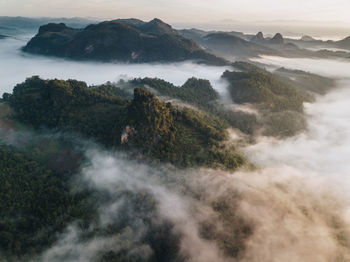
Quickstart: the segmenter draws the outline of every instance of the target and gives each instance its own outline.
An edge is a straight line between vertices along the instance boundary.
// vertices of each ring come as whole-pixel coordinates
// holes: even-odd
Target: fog
[[[278,141],[273,139],[261,138],[259,143],[246,149],[251,158],[262,166],[281,165],[286,165],[316,172],[336,186],[338,191],[348,194],[348,189],[350,185],[350,166],[349,162],[350,150],[350,113],[349,109],[350,99],[350,63],[344,60],[312,59],[288,59],[276,57],[264,57],[257,61],[274,66],[283,66],[292,69],[298,69],[320,74],[326,76],[336,77],[338,79],[336,88],[324,96],[318,97],[316,102],[312,104],[305,104],[306,112],[308,116],[308,128],[306,132],[298,136],[281,141]]]
[[[165,238],[178,248],[177,256],[182,257],[181,261],[227,262],[240,261],[298,261],[323,262],[334,261],[336,257],[346,261],[350,259],[349,242],[350,237],[347,205],[343,194],[335,191],[335,184],[321,178],[317,172],[285,165],[273,164],[258,171],[229,173],[223,171],[203,169],[174,170],[171,166],[162,165],[154,167],[136,162],[119,153],[110,153],[94,149],[88,149],[86,155],[89,162],[82,170],[82,182],[93,187],[102,193],[108,193],[110,200],[100,204],[98,224],[91,226],[99,228],[111,226],[123,222],[126,216],[129,230],[110,236],[85,239],[82,231],[74,224],[69,227],[57,243],[42,254],[36,261],[95,261],[97,255],[102,252],[126,250],[129,258],[140,258],[144,261],[152,257],[154,249],[140,241],[149,235],[150,224],[144,222],[144,215],[153,221],[151,225],[156,225],[156,231],[161,232],[163,223],[171,223],[171,230]],[[146,204],[133,201],[134,197],[141,194],[155,200],[156,208],[138,210],[137,206]],[[237,260],[227,255],[225,248],[233,249],[238,245],[247,247],[240,252]],[[204,225],[210,225],[213,235],[212,239],[203,236]],[[246,226],[254,230],[248,236],[236,235]],[[215,208],[224,205],[224,210]]]
[[[93,85],[102,84],[108,81],[115,82],[121,79],[125,79],[139,77],[158,77],[178,85],[184,84],[188,78],[193,77],[202,78],[210,80],[219,93],[226,96],[226,84],[219,79],[225,69],[224,67],[217,67],[200,65],[190,62],[166,64],[120,64],[106,63],[78,62],[55,58],[50,58],[42,56],[35,56],[21,52],[20,48],[24,46],[28,37],[22,39],[8,39],[0,40],[0,67],[1,65],[0,76],[1,81],[0,90],[0,96],[5,92],[11,92],[15,85],[22,82],[28,77],[38,75],[45,79],[53,78],[64,79],[75,79],[84,81],[89,85]]]
[[[258,158],[259,164],[266,165],[270,165],[274,163],[282,164],[287,164],[313,170],[329,176],[337,174],[342,176],[343,183],[350,180],[350,167],[348,159],[350,155],[350,125],[349,121],[350,117],[349,107],[350,91],[350,82],[345,82],[346,87],[342,87],[341,89],[334,91],[323,97],[319,98],[316,104],[306,104],[306,111],[309,115],[308,127],[308,131],[296,137],[290,138],[283,141],[278,141],[271,139],[262,138],[260,142],[250,148],[252,154],[260,155],[261,151],[264,151],[264,155]],[[341,187],[345,184],[339,184]]]
[[[99,200],[98,220],[88,228],[92,233],[97,228],[122,224],[127,220],[127,230],[122,230],[120,234],[87,238],[75,223],[70,225],[55,244],[33,261],[92,261],[102,252],[125,250],[128,258],[148,260],[155,251],[141,240],[171,225],[166,239],[176,250],[178,261],[223,262],[236,261],[253,262],[306,261],[311,262],[350,261],[350,194],[348,189],[350,185],[350,108],[350,63],[344,60],[310,59],[291,59],[265,56],[257,60],[272,67],[283,66],[292,69],[299,69],[337,78],[338,86],[326,95],[318,97],[314,104],[305,104],[308,126],[306,131],[294,137],[282,140],[259,137],[256,144],[241,149],[258,168],[254,171],[240,170],[234,173],[208,169],[194,169],[178,170],[171,166],[143,164],[119,152],[109,152],[92,144],[86,145],[85,154],[86,161],[81,170],[79,184],[94,189],[101,194],[107,195],[106,201]],[[219,79],[225,68],[182,63],[167,65],[127,65],[75,62],[52,58],[36,57],[22,53],[17,49],[24,43],[17,40],[0,41],[0,62],[3,66],[0,75],[2,92],[10,92],[13,85],[32,75],[39,75],[44,78],[75,78],[94,84],[117,80],[123,77],[133,77],[146,76],[163,78],[180,86],[191,76],[209,79],[217,90],[225,94],[225,83],[221,83]],[[227,251],[244,246],[234,259]],[[203,227],[212,233],[205,235]],[[147,209],[150,202],[152,208]]]
[[[168,220],[174,225],[173,232],[180,234],[180,253],[185,257],[185,261],[312,261],[348,261],[350,257],[350,194],[348,194],[350,165],[348,159],[350,152],[350,114],[348,107],[350,100],[350,84],[346,73],[347,61],[268,58],[261,61],[277,67],[284,66],[293,69],[301,69],[338,78],[338,86],[325,96],[317,98],[314,104],[305,104],[308,121],[308,128],[303,134],[283,140],[260,137],[257,143],[243,149],[249,159],[261,168],[253,172],[239,171],[235,173],[204,169],[196,170],[174,171],[171,167],[165,166],[154,168],[127,160],[118,154],[108,154],[94,150],[87,153],[91,163],[85,167],[82,174],[86,182],[101,190],[112,192],[122,185],[135,193],[146,191],[152,195],[159,205],[159,209],[152,218],[156,220]],[[233,246],[238,244],[230,237],[237,233],[236,229],[242,227],[242,220],[253,230],[251,235],[238,237],[240,243],[246,247],[235,259],[225,254],[221,240],[226,239]],[[67,254],[67,248],[77,247],[75,257],[90,255],[81,248],[81,241],[76,240],[66,242],[66,249],[59,244],[43,254],[44,262]],[[101,208],[100,213],[103,221],[108,224],[115,220],[124,200],[118,199]],[[129,237],[137,251],[144,255],[153,253],[150,247],[140,246],[135,237],[146,233],[144,227],[137,227]],[[202,223],[209,221],[217,227],[217,239],[206,239],[200,234]],[[225,212],[230,214],[227,218],[219,211],[215,210],[213,204],[221,201],[228,202]],[[77,228],[68,230],[62,241],[72,239],[77,233]],[[96,239],[84,247],[90,250],[100,246],[101,239]],[[118,239],[108,239],[109,243],[117,243]]]
[[[344,180],[348,180],[347,175],[350,171],[350,165],[347,158],[350,154],[350,113],[349,109],[350,97],[350,61],[320,59],[316,60],[310,59],[289,59],[273,57],[264,57],[258,61],[264,63],[277,67],[281,66],[292,69],[299,69],[323,75],[337,78],[337,86],[330,92],[324,96],[318,97],[315,103],[311,104],[305,104],[306,112],[308,116],[308,130],[304,133],[298,136],[282,141],[275,141],[263,138],[260,142],[252,148],[252,151],[262,148],[266,149],[266,145],[270,146],[266,151],[267,154],[261,162],[272,164],[274,162],[287,164],[293,163],[294,166],[305,167],[327,174],[332,173],[342,173]],[[280,160],[276,155],[281,155]]]
[[[170,223],[170,231],[158,241],[165,241],[173,246],[170,253],[175,249],[177,258],[181,261],[227,262],[242,261],[295,261],[328,262],[337,257],[346,261],[350,258],[349,247],[349,222],[346,216],[347,209],[340,194],[334,193],[334,187],[323,180],[314,172],[306,172],[300,169],[291,167],[269,167],[253,172],[240,171],[233,174],[223,171],[204,169],[177,170],[168,165],[149,166],[130,159],[126,154],[106,152],[90,144],[86,149],[87,161],[82,169],[79,183],[95,189],[101,194],[107,194],[107,202],[98,202],[99,220],[89,226],[88,233],[84,232],[74,223],[67,228],[56,243],[33,261],[96,261],[98,255],[104,252],[126,251],[126,258],[141,261],[148,261],[156,251],[143,240],[164,231]],[[89,233],[102,228],[111,228],[124,223],[128,226],[119,233],[105,236],[86,237]],[[237,259],[230,257],[225,248],[233,249],[237,246],[246,246],[239,254]],[[245,226],[253,229],[252,234],[236,236]],[[212,231],[212,238],[203,236],[204,227]],[[218,209],[222,204],[225,209]]]
[[[349,76],[350,68],[350,60],[342,59],[323,59],[301,58],[289,58],[270,56],[261,56],[261,58],[255,58],[250,60],[263,63],[271,66],[278,67],[285,67],[291,69],[297,69],[306,71],[318,74],[325,76],[333,77],[341,79],[350,79],[350,74]]]
[[[314,51],[327,50],[335,52],[339,52],[337,51],[341,52],[350,53],[349,50],[345,49],[337,48],[333,48],[318,46],[320,47],[310,47],[304,48],[312,51]]]

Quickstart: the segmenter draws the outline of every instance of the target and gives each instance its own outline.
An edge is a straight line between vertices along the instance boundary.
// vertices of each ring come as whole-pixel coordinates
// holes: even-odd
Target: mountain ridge
[[[205,51],[193,41],[182,36],[173,27],[156,18],[148,22],[144,22],[137,19],[118,19],[89,25],[83,29],[76,29],[68,27],[64,23],[56,24],[51,23],[40,27],[37,35],[31,39],[23,49],[23,51],[35,54],[48,55],[55,56],[77,60],[94,60],[106,62],[119,62],[136,63],[159,62],[176,62],[188,60],[194,60],[198,62],[216,65],[227,65],[225,59],[217,57]]]

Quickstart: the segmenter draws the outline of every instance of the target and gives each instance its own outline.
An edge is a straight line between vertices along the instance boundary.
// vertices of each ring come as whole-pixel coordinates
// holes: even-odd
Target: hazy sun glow
[[[350,23],[350,19],[348,12],[350,6],[350,2],[346,0],[310,0],[306,1],[298,0],[266,0],[262,1],[252,0],[194,0],[190,1],[180,0],[175,1],[167,0],[130,0],[126,1],[114,0],[78,0],[74,1],[64,0],[0,0],[0,15],[25,16],[68,16],[88,16],[100,18],[131,17],[139,17],[145,19],[150,19],[154,17],[159,17],[167,20],[171,22],[201,22],[227,20],[227,19],[244,21],[261,20],[267,21],[276,20],[293,20],[314,22],[321,21],[329,21],[338,22],[340,27],[344,23]]]
[[[266,0],[262,1],[254,0],[194,0],[190,1],[184,0],[130,0],[126,1],[116,0],[78,0],[74,1],[66,0],[0,0],[0,16],[60,17],[88,17],[100,20],[107,19],[136,17],[145,20],[150,20],[157,17],[179,28],[195,27],[205,29],[230,30],[237,30],[252,33],[260,30],[271,34],[277,31],[291,35],[309,34],[320,37],[339,38],[349,35],[350,29],[350,17],[348,13],[350,2],[346,0],[310,0],[306,1],[298,0]]]

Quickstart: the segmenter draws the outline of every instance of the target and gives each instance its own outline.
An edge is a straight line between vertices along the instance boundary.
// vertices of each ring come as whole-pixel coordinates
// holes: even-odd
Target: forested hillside
[[[228,147],[221,143],[228,138],[226,130],[228,124],[215,116],[188,108],[181,109],[161,101],[151,92],[136,88],[132,100],[113,95],[106,95],[105,88],[88,88],[85,83],[71,80],[66,81],[58,80],[43,80],[37,77],[32,77],[14,88],[13,94],[7,98],[10,104],[17,114],[17,119],[37,128],[47,127],[69,132],[77,132],[82,134],[87,138],[91,137],[110,148],[123,148],[131,151],[136,150],[141,152],[145,155],[163,162],[168,162],[181,166],[222,166],[233,169],[245,164],[245,160],[232,146]]]

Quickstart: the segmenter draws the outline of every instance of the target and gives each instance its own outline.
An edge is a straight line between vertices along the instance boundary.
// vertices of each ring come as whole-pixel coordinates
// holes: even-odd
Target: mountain
[[[215,32],[217,33],[212,33],[205,36],[201,42],[201,43],[205,48],[210,50],[216,54],[225,57],[252,57],[256,56],[260,54],[276,54],[273,50],[267,47],[254,43],[249,42],[241,38],[228,33],[222,32]]]
[[[350,50],[350,36],[338,41],[328,40],[326,41],[322,40],[318,40],[306,35],[307,36],[302,36],[301,39],[285,39],[286,44],[287,43],[292,43],[296,45],[300,48],[314,49],[319,50],[318,52],[314,53],[316,55],[322,57],[334,57],[349,58],[348,52],[346,52],[346,50]],[[333,49],[347,49],[345,50],[331,50]]]
[[[244,59],[261,55],[269,55],[293,57],[316,56],[315,52],[300,49],[297,45],[289,41],[285,41],[282,35],[278,33],[272,38],[268,37],[264,37],[263,33],[259,32],[255,35],[250,35],[238,34],[234,32],[212,31],[205,31],[194,29],[188,30],[181,30],[180,33],[185,36],[195,41],[203,47],[218,56],[224,57],[230,60],[237,60]]]
[[[189,60],[194,60],[204,63],[218,65],[225,65],[226,61],[211,54],[205,51],[193,41],[182,36],[178,32],[169,25],[158,19],[154,19],[148,23],[137,19],[116,19],[118,20],[108,21],[90,25],[83,29],[75,29],[68,27],[64,24],[55,24],[51,23],[40,27],[38,34],[29,41],[23,50],[30,53],[55,56],[79,60],[114,61],[135,63],[156,62],[173,62]]]
[[[209,32],[202,30],[193,28],[191,29],[187,29],[179,30],[179,33],[184,37],[191,39],[201,45],[201,42],[205,36],[209,34]]]
[[[251,42],[249,40],[249,36],[239,32],[210,31],[206,31],[195,29],[187,29],[185,30],[181,30],[179,31],[182,35],[195,41],[204,48],[208,50],[218,56],[224,57],[227,59],[232,60],[237,59],[237,57],[245,58],[250,57],[255,57],[261,54],[270,54],[268,55],[277,54],[273,50],[267,47],[263,46],[259,43]]]
[[[178,31],[180,34],[191,39],[207,50],[218,56],[220,56],[232,61],[243,60],[261,55],[269,55],[291,57],[309,57],[332,58],[336,57],[347,58],[348,54],[344,52],[336,52],[329,50],[313,51],[308,48],[318,48],[322,47],[327,48],[339,48],[346,49],[348,45],[345,40],[343,43],[336,43],[332,41],[325,42],[318,40],[311,40],[312,38],[303,37],[305,40],[284,38],[280,33],[276,33],[273,37],[264,37],[263,33],[259,32],[255,35],[244,34],[237,32],[211,31],[206,31],[195,29],[187,29]]]
[[[314,102],[314,97],[312,93],[315,89],[308,88],[317,82],[320,88],[324,88],[323,83],[328,84],[334,84],[331,79],[322,79],[318,76],[299,71],[297,72],[289,71],[284,74],[273,72],[273,73],[249,63],[241,62],[236,62],[232,65],[237,69],[234,71],[225,71],[222,77],[229,83],[228,90],[233,101],[237,104],[249,104],[254,107],[259,111],[259,124],[263,131],[264,135],[273,136],[292,136],[305,129],[304,102]],[[295,79],[294,81],[290,77]]]
[[[222,144],[228,137],[226,130],[229,126],[226,122],[210,114],[189,108],[178,108],[167,102],[162,101],[154,94],[139,85],[128,83],[132,88],[133,94],[132,99],[119,96],[121,90],[115,86],[108,86],[88,87],[86,83],[74,80],[43,80],[38,77],[32,77],[15,87],[12,95],[8,95],[7,100],[16,114],[17,120],[36,128],[45,127],[58,130],[79,133],[86,137],[91,138],[107,147],[122,149],[140,154],[145,157],[172,164],[180,167],[197,166],[215,167],[219,166],[228,169],[235,169],[247,162],[236,150],[227,148]],[[171,96],[175,97],[174,92],[179,97],[183,98],[184,102],[192,101],[200,105],[215,100],[218,96],[211,86],[209,82],[192,78],[182,88],[174,88]],[[149,80],[145,83],[152,85],[157,83],[164,92],[168,92],[167,83]],[[198,92],[203,85],[206,91]]]
[[[317,41],[312,37],[307,35],[303,35],[300,39],[302,41],[308,41],[306,42],[311,41]]]
[[[283,45],[284,44],[284,40],[282,35],[280,33],[276,33],[275,35],[270,41],[271,44]]]
[[[195,180],[197,173],[194,168],[201,167],[234,171],[238,168],[250,171],[253,167],[240,152],[239,147],[257,143],[254,135],[291,136],[305,129],[303,102],[313,102],[313,97],[308,91],[317,92],[315,82],[324,87],[334,84],[333,80],[297,70],[279,69],[277,74],[248,63],[236,62],[231,70],[223,73],[222,77],[228,81],[228,92],[235,103],[220,107],[220,97],[208,80],[191,78],[179,87],[158,78],[137,79],[89,87],[86,83],[75,80],[44,80],[37,77],[32,77],[14,87],[12,94],[5,94],[0,104],[0,128],[6,127],[12,130],[10,140],[16,141],[12,146],[0,145],[0,205],[5,212],[0,212],[0,261],[76,261],[81,250],[79,246],[85,246],[89,249],[96,243],[98,249],[92,249],[93,261],[186,261],[180,248],[184,237],[177,231],[173,220],[159,214],[159,205],[152,194],[151,185],[155,185],[154,191],[164,198],[163,189],[156,183],[166,181],[165,187],[182,194],[183,198],[210,204],[195,206],[194,213],[200,216],[198,227],[199,236],[210,243],[216,244],[220,251],[233,261],[241,258],[256,226],[238,215],[236,198],[241,199],[242,195],[234,190],[225,190],[224,200],[212,198],[217,192],[210,190],[210,195],[202,195],[210,184],[222,186],[221,176],[226,175],[218,170],[212,173],[221,180],[207,179],[208,170],[198,174],[198,178],[209,182],[202,186]],[[230,132],[239,125],[251,124],[257,120],[257,125],[238,140]],[[89,169],[94,168],[93,176],[96,181],[103,184],[101,190],[83,176],[90,176]],[[253,108],[255,113],[236,113],[232,107]],[[146,251],[134,256],[135,247],[147,247]],[[102,206],[112,210],[112,214],[103,217]],[[135,180],[138,171],[149,173],[141,179]],[[90,242],[104,238],[112,243],[108,245],[102,242]],[[121,176],[114,185],[109,177]],[[178,200],[170,194],[170,205]],[[147,185],[139,191],[132,190],[143,184]],[[47,254],[52,252],[55,259],[47,259]],[[61,30],[62,26],[52,26],[51,30]],[[124,176],[132,181],[124,185]],[[97,160],[90,160],[90,154],[97,156]],[[62,242],[64,250],[57,255],[56,250],[61,250]],[[148,168],[157,169],[159,173],[154,173]],[[201,219],[209,210],[211,215]],[[168,32],[168,26],[161,29]],[[120,159],[122,164],[114,165]],[[136,19],[129,23],[139,23]],[[104,155],[101,150],[109,150]],[[192,167],[188,173],[186,167]],[[74,165],[67,165],[71,160]],[[138,234],[141,225],[142,233]],[[253,173],[240,172],[248,175]]]
[[[256,43],[268,46],[269,45],[282,45],[284,44],[284,40],[282,35],[280,33],[276,33],[273,38],[265,38],[262,32],[258,32],[257,34],[250,39],[250,42]]]
[[[263,43],[265,40],[264,36],[262,32],[258,32],[255,36],[252,37],[250,41],[256,43]]]
[[[350,49],[350,36],[348,37],[345,38],[345,39],[338,41],[337,41],[334,43],[336,47],[340,48],[349,49]]]
[[[200,41],[198,42],[202,41],[200,39],[210,34],[217,33],[222,33],[222,31],[210,30],[212,31],[206,31],[194,28],[191,29],[183,29],[178,31],[180,34],[187,38],[193,39],[196,41],[198,41],[193,38],[196,38]],[[245,34],[241,32],[233,31],[225,31],[226,34],[232,35],[240,38],[245,39],[248,35]]]

